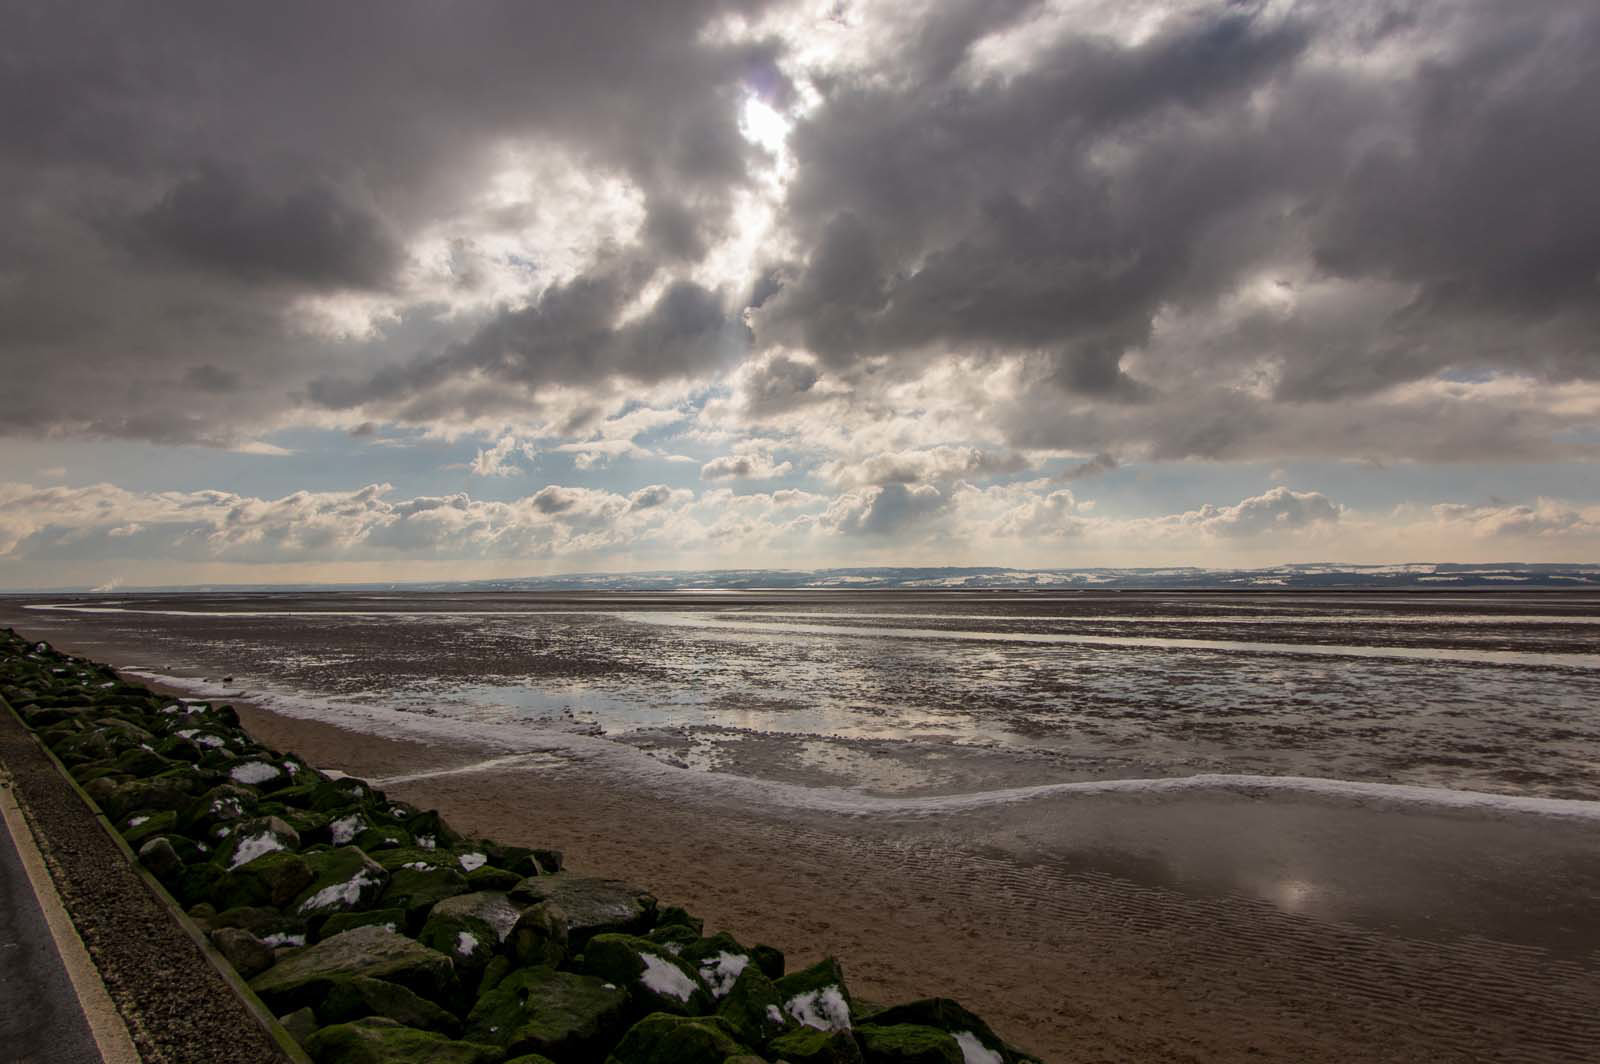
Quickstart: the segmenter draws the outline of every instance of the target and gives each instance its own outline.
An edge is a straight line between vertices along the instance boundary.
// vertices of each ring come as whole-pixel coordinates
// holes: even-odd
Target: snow
[[[784,1023],[783,1016],[777,1006],[769,1004],[766,1008],[766,1018],[775,1025],[781,1025]]]
[[[425,862],[419,861],[405,863],[402,868],[409,870],[415,870],[422,871],[429,870],[432,866]]]
[[[150,818],[146,816],[137,816],[128,822],[128,826],[131,828],[135,828],[142,824],[148,822]]]
[[[230,863],[230,869],[237,868],[260,856],[287,849],[281,840],[271,832],[265,832],[247,837],[240,841]]]
[[[238,783],[247,784],[259,784],[277,778],[281,773],[277,766],[262,761],[249,761],[234,767],[229,774],[231,779]]]
[[[352,907],[359,901],[362,891],[367,887],[379,884],[381,880],[364,871],[344,882],[331,885],[317,892],[299,906],[299,912],[304,913],[335,907]]]
[[[716,998],[720,999],[730,992],[734,984],[749,962],[749,956],[723,951],[702,962],[699,967],[700,974]]]
[[[669,961],[650,953],[642,953],[645,968],[639,980],[644,986],[658,994],[675,998],[680,1001],[688,1001],[696,988],[693,980]]]
[[[801,1024],[820,1030],[851,1030],[848,1005],[839,986],[835,984],[797,995],[785,1003],[784,1009]]]
[[[463,931],[458,934],[456,950],[461,956],[467,957],[477,950],[480,944],[478,939],[469,931]]]
[[[487,864],[487,856],[481,853],[474,852],[460,855],[459,863],[463,871],[470,872]]]
[[[962,1051],[964,1064],[1004,1064],[1002,1055],[985,1047],[972,1031],[964,1031],[953,1035]]]
[[[278,948],[286,946],[293,947],[305,946],[306,936],[302,934],[280,933],[266,935],[260,940],[265,944],[274,948]]]
[[[331,838],[335,845],[346,845],[365,827],[365,820],[358,814],[352,814],[334,821],[330,825]]]
[[[416,839],[417,844],[421,849],[428,850],[432,850],[436,848],[437,844],[436,838],[431,835],[419,835]]]

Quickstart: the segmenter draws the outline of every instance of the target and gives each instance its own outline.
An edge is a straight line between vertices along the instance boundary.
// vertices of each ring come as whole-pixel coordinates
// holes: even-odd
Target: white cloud
[[[784,476],[793,471],[794,467],[790,461],[775,462],[770,451],[758,448],[751,448],[738,453],[721,456],[702,465],[700,473],[701,480],[756,480],[773,479]]]

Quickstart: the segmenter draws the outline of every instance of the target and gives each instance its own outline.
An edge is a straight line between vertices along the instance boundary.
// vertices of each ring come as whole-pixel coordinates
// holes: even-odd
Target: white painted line
[[[0,816],[4,819],[87,1022],[104,1064],[140,1064],[141,1060],[127,1029],[60,899],[29,826],[18,805],[9,779],[0,779]]]

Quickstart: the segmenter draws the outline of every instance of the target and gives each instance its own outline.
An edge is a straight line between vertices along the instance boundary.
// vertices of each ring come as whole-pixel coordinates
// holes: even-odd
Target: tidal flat
[[[398,593],[6,597],[0,622],[178,693],[233,702],[256,737],[512,843],[537,836],[589,872],[644,878],[731,931],[769,939],[800,961],[836,953],[867,997],[951,993],[1049,1060],[1593,1060],[1600,1049],[1600,596],[1585,593],[1309,594],[901,592],[669,595],[406,594]]]

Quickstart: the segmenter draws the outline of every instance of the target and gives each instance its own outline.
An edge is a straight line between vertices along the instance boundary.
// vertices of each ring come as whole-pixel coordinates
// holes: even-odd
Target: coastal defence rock
[[[852,999],[839,964],[831,958],[787,976],[781,951],[705,930],[702,920],[624,881],[586,877],[564,870],[561,852],[460,836],[437,813],[392,800],[360,779],[327,777],[293,755],[267,749],[242,730],[231,707],[169,699],[116,681],[109,669],[30,645],[0,632],[0,695],[31,721],[140,857],[319,1064],[399,1064],[421,1060],[466,1064],[700,1064],[952,1064],[1029,1064],[1033,1058],[1002,1041],[982,1020],[950,999],[934,998],[883,1008]]]

